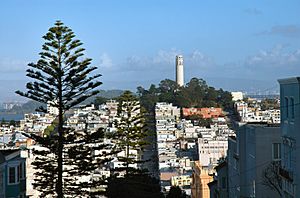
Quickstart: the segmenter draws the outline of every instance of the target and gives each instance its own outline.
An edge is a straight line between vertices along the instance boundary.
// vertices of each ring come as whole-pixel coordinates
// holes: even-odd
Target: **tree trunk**
[[[58,165],[57,169],[58,173],[58,179],[57,183],[56,190],[58,197],[59,198],[63,198],[63,177],[62,179],[63,171],[63,135],[63,116],[62,109],[60,106],[59,108],[58,133],[59,137],[58,142]]]
[[[57,170],[58,174],[58,178],[56,190],[57,192],[58,198],[63,198],[63,134],[64,136],[63,129],[63,99],[62,94],[63,96],[62,81],[62,77],[63,73],[62,71],[61,52],[61,43],[59,39],[58,41],[59,46],[58,51],[58,64],[60,71],[60,72],[58,75],[58,106],[59,111],[58,120],[58,137],[59,135],[58,142],[58,165]]]

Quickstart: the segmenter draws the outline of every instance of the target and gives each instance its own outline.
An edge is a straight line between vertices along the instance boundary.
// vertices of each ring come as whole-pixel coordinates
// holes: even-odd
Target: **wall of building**
[[[240,196],[245,197],[274,197],[279,197],[277,193],[263,185],[262,173],[265,168],[272,162],[272,147],[273,143],[281,143],[280,131],[280,127],[272,127],[264,125],[247,124],[241,127],[240,127],[237,133],[238,146],[239,150],[239,162],[240,192]]]
[[[192,189],[192,198],[209,198],[210,196],[210,192],[208,184],[209,183],[212,181],[213,181],[213,175],[212,177],[213,170],[206,167],[201,166],[200,162],[198,161],[196,161],[193,168],[193,179],[191,187]]]
[[[300,197],[300,187],[296,187],[300,182],[300,148],[299,150],[300,134],[299,132],[300,126],[300,77],[296,77],[292,78],[278,80],[280,84],[280,89],[281,123],[282,147],[282,159],[281,164],[282,168],[280,171],[283,181],[282,189],[286,197]]]
[[[217,180],[218,186],[217,184],[219,194],[219,198],[228,198],[228,166],[226,161],[223,161],[221,164],[216,167],[217,173]]]
[[[239,156],[237,148],[237,144],[236,137],[229,137],[228,140],[228,150],[227,154],[228,170],[228,191],[229,197],[231,197],[235,198],[239,197],[240,191],[239,182],[240,184],[239,169]]]
[[[255,166],[257,167],[256,170],[256,185],[255,190],[257,195],[264,195],[260,197],[273,197],[271,198],[279,197],[277,193],[274,191],[272,191],[262,183],[262,175],[264,170],[273,160],[273,154],[272,147],[274,143],[281,143],[281,135],[280,128],[278,127],[264,127],[262,128],[258,128],[256,137],[255,141],[256,143],[255,155],[256,157],[256,162]],[[266,165],[263,163],[267,162]],[[267,191],[268,195],[265,194]]]

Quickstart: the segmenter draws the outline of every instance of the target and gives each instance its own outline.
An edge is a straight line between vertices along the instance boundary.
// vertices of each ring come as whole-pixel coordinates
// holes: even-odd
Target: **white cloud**
[[[205,67],[213,65],[214,63],[213,59],[205,54],[198,50],[192,51],[194,52],[184,54],[179,50],[172,48],[174,49],[166,50],[159,50],[154,56],[150,57],[143,57],[134,55],[126,58],[126,59],[125,63],[121,64],[123,68],[127,70],[125,71],[131,71],[148,70],[153,71],[154,69],[158,71],[174,70],[175,62],[175,57],[180,54],[183,55],[184,59],[184,65],[186,65],[189,67],[205,68]]]
[[[215,66],[215,63],[212,57],[206,55],[202,52],[198,50],[194,50],[193,52],[189,54],[186,58],[186,63],[192,67],[200,68],[205,69],[210,68]]]
[[[153,63],[164,63],[173,64],[175,63],[175,59],[176,55],[182,54],[181,53],[181,51],[174,48],[171,48],[173,49],[167,51],[165,50],[159,50],[156,56],[154,57],[153,58]]]
[[[100,57],[100,67],[105,68],[109,68],[113,67],[113,63],[111,58],[110,57],[107,53],[103,53]]]
[[[142,60],[142,58],[138,56],[134,55],[131,56],[127,57],[126,62],[128,64],[132,66],[133,64],[133,66],[137,65],[141,65],[146,64],[144,63],[149,61]]]
[[[300,49],[299,49],[292,51],[286,51],[285,47],[282,45],[278,45],[276,46],[270,50],[262,50],[258,53],[252,56],[250,56],[246,59],[245,64],[247,66],[253,67],[274,68],[279,67],[292,68],[296,69],[296,65],[298,69],[299,72],[300,58]]]
[[[291,25],[277,25],[270,28],[270,30],[266,30],[258,33],[255,35],[275,35],[284,37],[295,38],[300,38],[300,26],[298,25],[293,24]]]
[[[121,69],[126,72],[146,71],[152,72],[159,71],[164,71],[168,70],[173,69],[172,65],[175,65],[175,59],[176,55],[181,54],[179,50],[173,49],[169,50],[160,50],[153,56],[141,56],[133,55],[126,58],[124,62],[119,64]]]
[[[185,74],[185,82],[189,81],[192,77],[196,77],[206,79],[213,79],[210,83],[218,82],[218,87],[231,88],[238,87],[245,90],[254,89],[258,87],[266,88],[277,84],[277,79],[291,76],[300,75],[300,49],[291,50],[289,45],[277,45],[272,48],[260,50],[253,54],[241,60],[232,60],[232,62],[216,63],[214,57],[209,56],[200,50],[196,50],[182,53],[182,51],[177,49],[163,50],[159,50],[152,56],[143,56],[133,55],[126,58],[119,62],[112,61],[109,57],[108,65],[113,66],[113,68],[105,69],[103,75],[103,80],[104,84],[111,84],[117,87],[124,87],[129,86],[133,88],[142,85],[146,87],[152,83],[156,84],[160,81],[167,78],[171,79],[175,79],[175,55],[182,54],[184,58]],[[104,56],[106,61],[108,56]]]

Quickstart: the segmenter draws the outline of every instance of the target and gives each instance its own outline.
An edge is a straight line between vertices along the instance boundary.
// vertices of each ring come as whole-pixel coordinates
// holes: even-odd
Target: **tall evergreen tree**
[[[149,133],[146,129],[145,118],[143,113],[141,110],[139,100],[129,91],[125,91],[118,99],[119,103],[116,124],[115,122],[116,131],[113,135],[113,139],[115,140],[115,150],[123,154],[117,156],[118,160],[124,163],[122,167],[116,169],[116,173],[125,173],[124,177],[120,177],[116,174],[111,177],[108,181],[108,187],[105,195],[110,198],[120,198],[151,197],[164,197],[160,190],[160,186],[158,180],[148,175],[148,172],[142,170],[141,165],[146,161],[140,158],[140,154],[148,143],[146,139]]]
[[[118,156],[118,160],[122,162],[124,166],[117,171],[125,171],[125,175],[134,173],[138,170],[138,166],[142,161],[139,156],[142,151],[147,143],[145,140],[148,134],[145,127],[145,120],[142,112],[141,111],[139,102],[135,96],[129,91],[125,91],[119,98],[119,103],[116,124],[116,131],[113,135],[116,145],[115,150],[122,152],[125,154],[124,156],[120,155]]]
[[[63,171],[64,159],[63,155],[65,134],[64,125],[64,115],[66,111],[79,104],[88,98],[97,94],[99,92],[95,89],[102,83],[97,80],[101,75],[90,75],[97,67],[90,67],[91,59],[83,57],[85,48],[81,48],[82,43],[78,40],[74,38],[75,36],[71,29],[67,27],[61,22],[57,21],[53,28],[52,26],[43,38],[45,42],[42,46],[42,52],[39,53],[40,59],[35,63],[27,64],[31,68],[27,70],[27,76],[34,80],[26,84],[27,92],[16,91],[17,94],[45,104],[50,101],[52,106],[58,108],[58,124],[53,137],[55,146],[51,146],[42,138],[36,138],[37,142],[39,143],[43,142],[44,144],[54,156],[53,159],[56,164],[51,168],[53,175],[48,176],[52,178],[44,178],[44,180],[40,174],[40,180],[34,184],[38,189],[52,197],[56,196],[60,198],[64,197],[64,190]],[[55,181],[55,193],[50,190],[47,191],[47,183],[42,181],[48,180]],[[44,172],[48,171],[47,167],[44,165]],[[39,110],[45,112],[45,109],[41,107]]]

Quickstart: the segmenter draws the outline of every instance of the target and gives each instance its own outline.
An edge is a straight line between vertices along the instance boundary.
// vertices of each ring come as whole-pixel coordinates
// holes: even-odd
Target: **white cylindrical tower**
[[[181,55],[177,55],[176,58],[176,83],[180,86],[184,86],[184,73],[183,60],[183,56]]]

